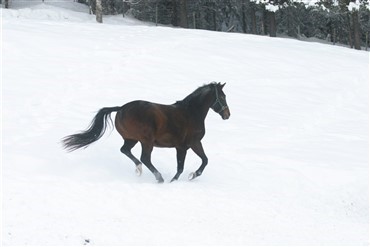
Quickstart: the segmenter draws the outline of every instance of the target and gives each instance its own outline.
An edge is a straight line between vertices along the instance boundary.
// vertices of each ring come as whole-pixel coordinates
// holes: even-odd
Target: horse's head
[[[215,88],[214,89],[215,93],[214,102],[211,107],[216,113],[219,113],[223,120],[224,119],[225,120],[229,118],[230,116],[230,111],[226,101],[226,96],[222,90],[226,83],[223,84],[219,83],[217,84],[215,84]]]

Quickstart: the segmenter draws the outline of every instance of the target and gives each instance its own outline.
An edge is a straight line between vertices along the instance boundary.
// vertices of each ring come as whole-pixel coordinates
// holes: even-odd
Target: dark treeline
[[[101,0],[103,14],[115,14],[130,15],[140,20],[161,24],[177,26],[188,28],[266,35],[274,37],[277,35],[297,38],[308,37],[314,37],[327,40],[333,43],[341,43],[357,49],[368,47],[370,26],[370,11],[368,7],[368,0],[357,1],[359,9],[349,10],[350,0],[322,0],[310,6],[306,5],[300,1],[286,0],[254,1],[246,0],[133,0]],[[90,5],[92,13],[95,13],[96,0],[80,0],[78,1]],[[275,12],[271,11],[268,5],[277,7]]]

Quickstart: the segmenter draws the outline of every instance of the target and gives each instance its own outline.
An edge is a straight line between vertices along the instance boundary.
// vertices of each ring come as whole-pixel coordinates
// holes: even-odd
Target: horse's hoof
[[[156,181],[159,183],[164,183],[164,179],[162,178],[160,178]]]
[[[192,180],[197,177],[196,173],[194,172],[193,172],[189,174],[188,179],[191,180]]]
[[[142,174],[142,164],[140,164],[136,166],[135,172],[137,176],[141,176]]]

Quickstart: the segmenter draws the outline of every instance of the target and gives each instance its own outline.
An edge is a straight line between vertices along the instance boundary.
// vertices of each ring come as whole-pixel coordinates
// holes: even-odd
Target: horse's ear
[[[223,84],[221,84],[221,89],[223,89],[223,88],[226,84],[226,82]]]

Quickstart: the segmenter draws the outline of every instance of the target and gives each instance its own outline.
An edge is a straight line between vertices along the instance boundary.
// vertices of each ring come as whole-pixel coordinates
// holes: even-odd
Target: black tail
[[[63,144],[64,148],[69,151],[73,151],[83,147],[87,147],[90,144],[100,139],[104,134],[107,127],[108,119],[111,123],[112,121],[109,115],[113,112],[118,111],[122,108],[120,107],[107,107],[99,110],[98,112],[92,121],[88,129],[79,133],[72,135],[67,136],[62,139]]]

